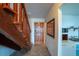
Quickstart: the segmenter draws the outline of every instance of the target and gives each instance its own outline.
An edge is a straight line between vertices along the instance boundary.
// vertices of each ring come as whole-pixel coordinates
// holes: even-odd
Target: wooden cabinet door
[[[34,32],[35,35],[35,44],[40,44],[44,45],[45,43],[45,29],[46,31],[45,27],[45,23],[43,22],[38,22],[40,23],[36,23],[34,24],[35,28],[34,26],[35,31],[34,29],[35,33]]]
[[[68,34],[62,34],[62,40],[68,40]]]

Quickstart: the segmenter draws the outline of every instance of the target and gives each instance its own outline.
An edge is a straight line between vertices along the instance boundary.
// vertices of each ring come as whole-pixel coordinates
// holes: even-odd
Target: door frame
[[[58,9],[58,56],[62,56],[62,13],[61,6],[65,3],[61,3]]]

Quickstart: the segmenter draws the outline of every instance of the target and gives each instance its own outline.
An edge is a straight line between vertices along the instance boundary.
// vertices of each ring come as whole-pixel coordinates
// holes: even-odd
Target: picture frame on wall
[[[52,37],[55,37],[55,18],[53,18],[53,19],[47,22],[47,34]]]

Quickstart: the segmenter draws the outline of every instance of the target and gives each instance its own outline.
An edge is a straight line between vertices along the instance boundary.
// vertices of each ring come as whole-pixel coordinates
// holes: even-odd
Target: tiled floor
[[[24,55],[25,56],[49,56],[50,55],[46,47],[44,46],[38,45],[36,45],[33,47],[32,48],[29,52]]]

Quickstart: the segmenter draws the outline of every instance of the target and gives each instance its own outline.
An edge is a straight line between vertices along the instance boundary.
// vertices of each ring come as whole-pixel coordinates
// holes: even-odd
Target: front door
[[[46,34],[45,30],[46,31],[45,27],[45,23],[43,22],[36,22],[35,24],[34,22],[35,30],[35,44],[39,44],[44,45],[45,43],[45,32]]]

